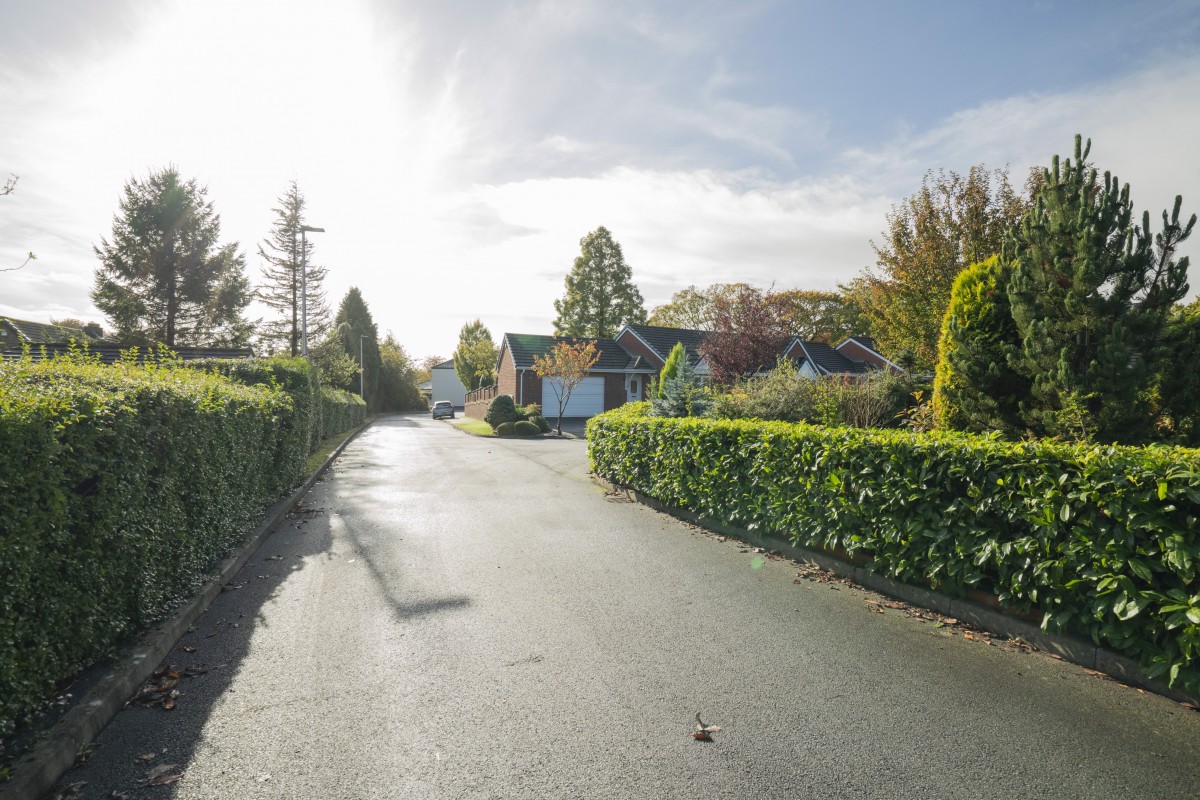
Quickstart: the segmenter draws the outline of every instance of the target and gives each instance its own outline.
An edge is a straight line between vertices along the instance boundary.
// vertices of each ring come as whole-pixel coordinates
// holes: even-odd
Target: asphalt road
[[[85,798],[606,798],[1192,798],[1200,796],[1200,714],[1042,655],[969,640],[895,609],[873,610],[870,593],[841,584],[799,580],[793,563],[769,559],[643,507],[606,496],[586,475],[586,443],[580,440],[499,440],[471,438],[447,422],[414,416],[385,418],[358,438],[302,504],[309,510],[284,523],[167,659],[173,666],[208,670],[181,680],[175,710],[129,706],[104,730],[85,763],[66,775],[59,787],[87,781],[70,796]],[[690,737],[695,713],[722,728],[708,744]]]

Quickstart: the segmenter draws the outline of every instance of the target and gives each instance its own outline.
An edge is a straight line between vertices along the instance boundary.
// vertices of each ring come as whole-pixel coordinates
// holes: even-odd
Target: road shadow
[[[158,675],[168,669],[179,674],[173,694],[157,695],[145,704],[133,701],[119,712],[48,796],[76,800],[127,797],[146,799],[176,797],[175,783],[152,784],[155,769],[176,765],[157,777],[161,780],[186,770],[200,746],[208,719],[229,692],[253,646],[256,634],[271,626],[265,608],[279,595],[284,585],[306,570],[329,568],[327,562],[341,557],[335,554],[337,535],[354,548],[387,604],[395,623],[409,623],[414,619],[470,606],[470,598],[459,596],[406,599],[398,595],[395,576],[389,576],[370,552],[370,546],[354,528],[333,531],[326,502],[362,502],[339,491],[335,498],[325,483],[338,477],[327,473],[287,516],[162,661]],[[397,417],[381,421],[387,426],[414,426],[414,420]],[[300,732],[272,732],[263,735],[285,736]],[[263,697],[262,703],[279,702],[279,697]],[[171,681],[166,675],[147,683]],[[290,665],[279,664],[281,672]]]

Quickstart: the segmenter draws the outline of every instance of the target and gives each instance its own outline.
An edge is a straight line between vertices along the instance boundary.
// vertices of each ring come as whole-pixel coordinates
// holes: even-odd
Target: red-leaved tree
[[[699,350],[707,365],[712,382],[721,385],[729,385],[745,374],[772,369],[791,335],[780,305],[780,296],[770,291],[765,293],[753,287],[743,285],[729,295],[715,298],[713,304],[713,331]]]

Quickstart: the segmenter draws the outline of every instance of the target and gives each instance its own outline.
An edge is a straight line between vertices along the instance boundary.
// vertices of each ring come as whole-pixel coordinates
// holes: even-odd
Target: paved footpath
[[[588,479],[583,440],[481,440],[421,416],[383,418],[350,445],[335,469],[303,501],[304,512],[283,524],[168,657],[170,665],[207,670],[181,679],[175,710],[131,706],[118,715],[59,788],[86,781],[67,796],[242,800],[246,798],[705,798],[1200,798],[1200,713],[1039,654],[977,642],[886,607],[881,615],[858,588],[797,579],[797,565],[760,556],[644,507],[608,497]],[[690,737],[695,713],[722,728],[708,744]]]

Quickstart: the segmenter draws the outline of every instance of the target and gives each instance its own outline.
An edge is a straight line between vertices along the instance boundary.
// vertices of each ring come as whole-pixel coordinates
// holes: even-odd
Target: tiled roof
[[[676,343],[682,343],[688,356],[689,362],[694,366],[701,360],[700,347],[712,333],[708,331],[632,324],[625,326],[648,345],[665,361]]]
[[[19,341],[32,344],[49,343],[64,343],[74,339],[80,341],[90,341],[91,339],[82,329],[16,319],[9,317],[0,317],[0,321],[7,323],[15,331]]]
[[[860,345],[869,349],[877,353],[879,353],[877,346],[873,337],[862,335],[853,335],[846,338],[843,342],[838,345],[838,349],[847,342],[852,340]]]
[[[253,349],[249,348],[240,349],[178,346],[170,349],[182,360],[247,358],[254,357]],[[102,363],[109,364],[116,362],[127,349],[116,345],[90,342],[83,346],[76,346],[74,350],[99,359]],[[57,342],[53,343],[28,344],[28,356],[35,361],[45,360],[71,352],[72,345]],[[24,347],[19,346],[5,346],[0,353],[0,360],[11,361],[22,358]],[[146,348],[139,348],[139,360],[144,360],[147,354]]]
[[[546,355],[559,342],[587,341],[594,343],[601,356],[591,371],[608,371],[625,372],[630,363],[632,355],[611,339],[581,339],[577,337],[558,337],[545,335],[505,333],[503,346],[507,348],[511,354],[515,365],[518,369],[531,369],[536,356]],[[650,366],[645,366],[635,371],[654,371]]]
[[[820,371],[832,374],[863,374],[868,368],[863,362],[853,361],[827,344],[818,342],[806,341],[800,341],[800,345],[806,355]]]
[[[454,364],[453,359],[450,359],[435,365],[430,369],[454,369]]]

